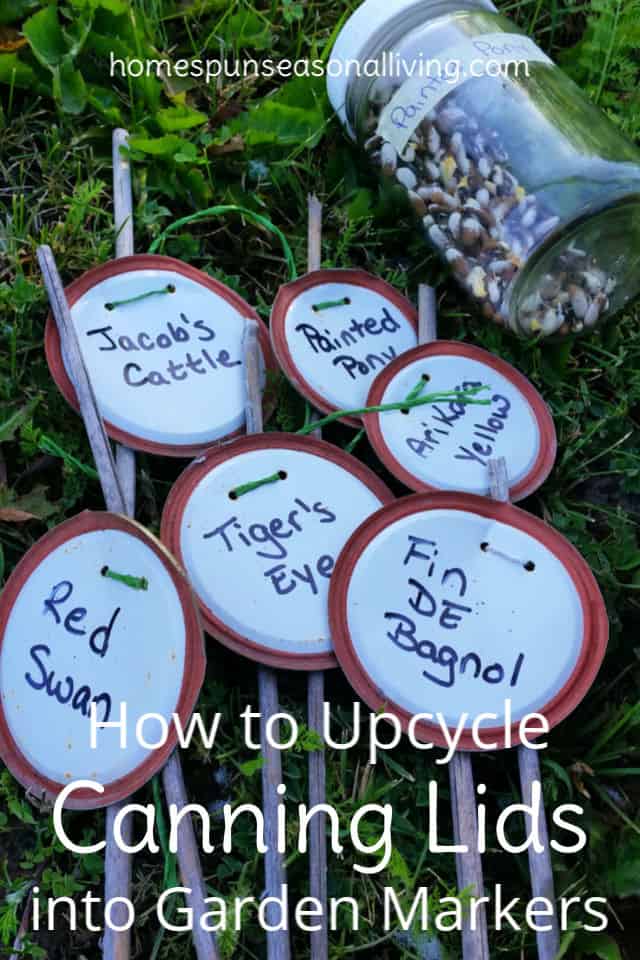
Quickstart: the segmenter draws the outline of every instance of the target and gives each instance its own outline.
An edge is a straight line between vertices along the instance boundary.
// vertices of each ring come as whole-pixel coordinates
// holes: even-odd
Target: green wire
[[[149,291],[130,298],[117,301],[112,301],[104,305],[107,310],[113,310],[119,307],[141,301],[155,296],[168,294],[175,291],[169,285],[161,289]]]
[[[228,204],[211,207],[186,216],[177,220],[168,226],[156,239],[149,248],[149,253],[156,253],[168,236],[175,231],[189,224],[209,217],[233,212],[242,214],[250,220],[266,229],[278,237],[281,243],[291,280],[295,280],[298,275],[292,250],[286,237],[282,231],[266,217],[242,206],[234,204]]]
[[[230,491],[230,495],[232,499],[236,499],[265,485],[272,484],[284,478],[281,472],[276,472],[276,473],[258,480],[248,482],[238,486]]]
[[[304,436],[347,416],[361,416],[365,414],[387,412],[407,409],[428,404],[453,400],[464,403],[479,405],[490,405],[490,400],[475,399],[475,395],[480,391],[490,389],[486,384],[466,391],[449,391],[421,396],[414,396],[416,387],[405,400],[385,404],[346,410],[337,410],[321,419],[303,427],[297,431],[298,435]]]

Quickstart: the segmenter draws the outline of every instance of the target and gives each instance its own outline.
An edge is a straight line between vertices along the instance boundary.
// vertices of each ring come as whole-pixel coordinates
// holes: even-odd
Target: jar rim
[[[489,0],[397,0],[391,5],[388,0],[365,0],[354,11],[341,27],[331,52],[330,60],[346,66],[352,61],[359,60],[378,34],[382,35],[392,25],[409,12],[426,11],[431,7],[435,16],[466,9],[478,9],[498,13],[497,7]],[[347,69],[341,69],[337,75],[327,74],[327,91],[329,99],[342,124],[351,137],[355,140],[355,132],[351,124],[347,110],[348,89],[354,78]]]

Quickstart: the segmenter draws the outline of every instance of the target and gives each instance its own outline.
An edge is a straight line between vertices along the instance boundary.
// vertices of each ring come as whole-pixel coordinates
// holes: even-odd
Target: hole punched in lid
[[[480,543],[480,550],[485,553],[491,553],[513,563],[523,567],[526,572],[533,572],[536,568],[534,561],[526,561],[508,554],[491,546],[489,542],[484,541]]]

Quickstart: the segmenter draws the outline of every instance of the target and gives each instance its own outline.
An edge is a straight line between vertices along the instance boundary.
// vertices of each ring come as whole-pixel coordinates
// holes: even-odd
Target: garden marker
[[[367,404],[373,406],[400,400],[422,376],[430,390],[444,390],[458,385],[462,388],[489,386],[490,404],[482,408],[453,401],[391,413],[368,413],[363,418],[369,439],[378,456],[391,473],[412,489],[419,492],[439,489],[462,490],[483,495],[488,493],[487,464],[489,459],[506,451],[513,462],[511,498],[517,500],[526,497],[542,483],[552,469],[556,452],[555,428],[546,404],[530,382],[512,366],[478,347],[454,341],[434,341],[409,351],[393,361],[377,377],[368,395]]]
[[[157,255],[128,256],[93,268],[68,286],[66,293],[82,354],[108,435],[125,446],[150,453],[188,458],[224,439],[243,432],[245,416],[242,341],[245,318],[258,316],[240,296],[213,278],[180,260]],[[45,346],[51,373],[67,401],[77,409],[77,399],[60,348],[60,338],[50,317],[45,331]],[[268,366],[272,364],[268,333],[260,321],[261,347]]]
[[[414,306],[388,283],[361,270],[329,269],[321,270],[319,262],[317,267],[310,266],[306,275],[281,287],[276,297],[271,314],[270,329],[273,349],[286,376],[299,392],[316,408],[326,413],[364,406],[370,386],[377,374],[396,357],[417,344],[417,316]],[[361,428],[361,418],[345,416],[344,421],[354,427]]]
[[[84,421],[108,509],[125,514],[135,511],[135,459],[130,450],[119,450],[117,471],[90,377],[86,368],[67,298],[59,277],[53,256],[48,247],[39,248],[38,256],[57,329],[57,341],[65,369],[70,372],[73,395]],[[215,937],[202,929],[199,922],[205,910],[205,886],[191,820],[185,817],[181,822],[178,849],[178,859],[183,881],[190,893],[185,896],[195,918],[192,936],[198,960],[218,960]],[[133,247],[132,222],[129,172],[125,169],[125,183],[114,185],[114,195],[116,199],[116,227],[120,252]],[[115,896],[127,895],[121,891],[130,884],[130,862],[113,843],[108,843],[105,867],[105,888],[118,891]],[[174,752],[169,758],[163,770],[163,781],[167,802],[181,809],[188,804],[178,755]],[[105,936],[103,946],[104,956],[109,960],[126,960],[129,953],[129,937]],[[126,139],[125,131],[117,131],[114,138],[114,154]],[[107,812],[107,826],[111,825],[118,811],[114,809]],[[114,164],[114,179],[124,173],[120,164]]]
[[[538,854],[531,845],[528,851],[528,858],[533,898],[542,897],[555,905],[555,894],[553,873],[549,847],[548,831],[544,807],[540,806],[537,828],[544,850]],[[541,768],[537,751],[521,746],[518,750],[518,757],[522,797],[525,804],[531,804],[533,782],[542,782]],[[560,939],[557,913],[555,908],[549,920],[550,929],[536,931],[538,960],[555,960],[560,948]],[[495,460],[489,460],[490,492],[491,497],[500,502],[509,502],[509,488],[506,461],[503,456]]]
[[[65,808],[86,810],[116,805],[142,787],[164,765],[177,743],[174,715],[187,725],[200,691],[205,671],[204,641],[197,610],[188,580],[161,543],[134,521],[114,513],[86,511],[50,530],[24,555],[7,582],[0,601],[0,754],[13,775],[35,796],[51,803],[74,781],[93,781],[96,786],[74,789],[65,802]],[[146,749],[135,734],[137,718],[149,713],[165,717],[168,735],[159,749]],[[140,590],[101,574],[106,561],[110,568],[129,566],[143,576],[148,588]],[[95,725],[112,724],[107,728],[95,727],[95,747],[91,733],[91,710],[95,710]]]
[[[114,216],[116,235],[116,258],[134,255],[134,242],[133,199],[131,181],[131,171],[129,159],[122,147],[128,147],[128,133],[122,129],[114,131],[113,144],[113,168]],[[192,892],[186,899],[189,906],[193,908],[195,919],[199,921],[203,913],[206,888],[191,819],[186,818],[181,821],[178,838],[179,843],[178,860],[183,882]],[[136,463],[134,450],[119,442],[116,447],[116,463],[128,513],[135,515],[136,487]],[[187,805],[188,801],[179,755],[176,751],[170,757],[162,772],[164,792],[167,802],[182,810]],[[217,960],[217,949],[215,935],[209,935],[201,929],[198,923],[192,935],[198,960]],[[106,960],[110,960],[109,953],[111,931],[109,937],[105,935],[103,947]],[[116,848],[117,865],[122,872],[124,865],[120,860],[122,853]],[[111,810],[107,811],[107,830],[111,827]],[[105,868],[105,883],[110,872]],[[116,953],[114,960],[121,960]],[[130,876],[130,861],[128,871]]]

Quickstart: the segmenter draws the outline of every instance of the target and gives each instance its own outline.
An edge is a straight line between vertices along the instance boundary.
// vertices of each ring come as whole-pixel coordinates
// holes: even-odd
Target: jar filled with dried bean
[[[549,337],[587,331],[625,305],[640,289],[640,152],[558,67],[487,0],[366,0],[346,23],[338,36],[328,68],[329,96],[345,127],[385,177],[403,189],[422,226],[426,239],[441,254],[482,315],[525,337]]]

